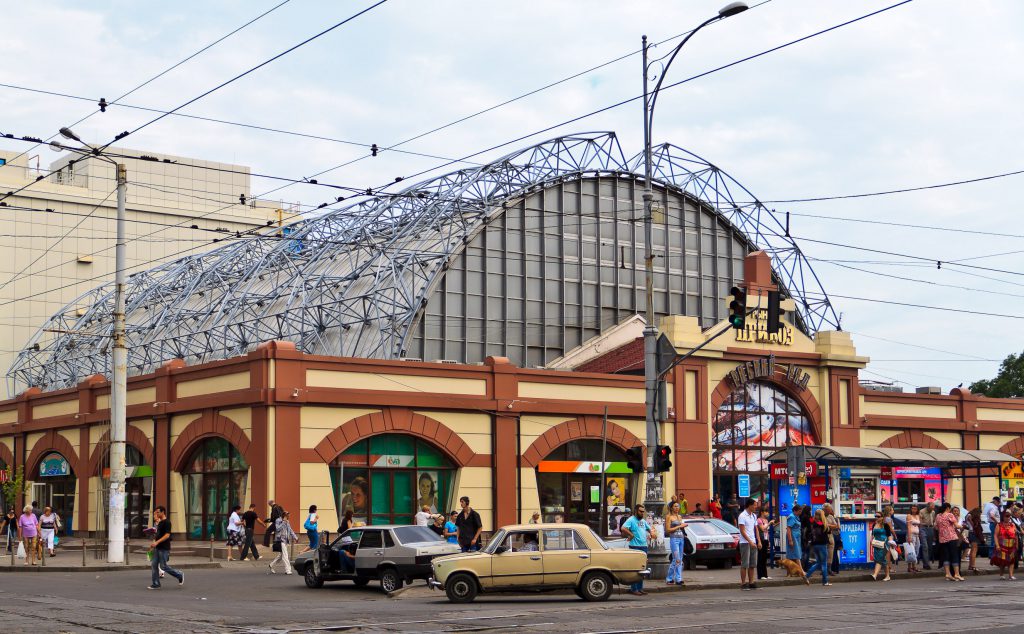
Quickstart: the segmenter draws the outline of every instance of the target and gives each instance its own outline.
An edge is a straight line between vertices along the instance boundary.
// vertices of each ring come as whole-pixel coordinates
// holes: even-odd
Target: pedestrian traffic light
[[[786,312],[780,307],[781,299],[781,293],[778,291],[769,291],[767,299],[767,332],[772,333],[776,333],[782,328],[781,319]]]
[[[746,294],[740,287],[733,287],[730,291],[732,298],[733,298],[729,305],[730,314],[729,315],[729,321],[733,328],[742,330],[745,326],[746,306]]]
[[[658,445],[656,449],[654,465],[654,471],[657,473],[666,472],[671,468],[672,464],[670,457],[672,451],[670,447],[666,445]]]
[[[643,454],[643,446],[634,446],[626,451],[627,461],[627,468],[634,473],[639,473],[644,471]]]

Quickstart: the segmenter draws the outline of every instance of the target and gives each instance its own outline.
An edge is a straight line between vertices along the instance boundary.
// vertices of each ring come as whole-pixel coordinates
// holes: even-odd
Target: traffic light
[[[767,331],[770,333],[776,333],[782,328],[781,319],[786,312],[780,307],[781,297],[780,291],[769,291],[767,299]]]
[[[644,471],[643,454],[643,446],[634,446],[626,451],[627,461],[627,468],[634,473],[639,473]]]
[[[657,473],[666,472],[671,468],[672,464],[670,457],[672,451],[670,447],[666,445],[658,445],[656,449],[654,465],[654,471]]]
[[[745,326],[746,308],[746,293],[740,287],[733,287],[730,291],[733,298],[729,305],[730,314],[729,315],[729,321],[733,328],[742,330]]]

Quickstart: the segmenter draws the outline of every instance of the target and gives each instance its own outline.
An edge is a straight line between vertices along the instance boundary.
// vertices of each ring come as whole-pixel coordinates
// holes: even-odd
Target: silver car
[[[294,567],[304,578],[307,588],[321,588],[325,581],[352,580],[356,586],[364,586],[372,580],[379,580],[384,591],[390,593],[415,579],[428,579],[431,575],[431,561],[434,557],[462,552],[457,544],[448,543],[427,527],[403,525],[375,525],[349,529],[331,542],[326,532],[318,549],[301,554],[294,560]]]

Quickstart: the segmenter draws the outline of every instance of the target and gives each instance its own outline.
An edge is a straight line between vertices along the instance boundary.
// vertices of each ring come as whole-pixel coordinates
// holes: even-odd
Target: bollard
[[[129,558],[130,560],[130,540],[127,536],[125,539],[125,547],[124,560],[126,566],[130,565]]]
[[[45,544],[39,549],[40,558],[39,556],[41,566],[44,567],[46,566],[46,561],[48,550]],[[42,544],[41,538],[37,536],[37,543]]]
[[[82,542],[82,567],[86,567],[87,563],[86,559],[87,555],[87,542],[86,537],[83,533]]]
[[[214,537],[211,533],[210,540],[209,561],[212,562],[214,561]]]
[[[15,565],[15,561],[16,557],[17,546],[13,546],[15,547],[11,550],[11,555],[10,557],[12,569]]]

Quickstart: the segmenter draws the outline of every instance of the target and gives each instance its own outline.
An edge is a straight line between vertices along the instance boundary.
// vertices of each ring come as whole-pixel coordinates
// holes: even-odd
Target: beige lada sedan
[[[470,602],[481,592],[505,592],[545,590],[571,588],[582,598],[589,601],[604,601],[611,595],[614,585],[634,583],[649,575],[646,554],[641,551],[609,547],[590,527],[580,524],[551,523],[506,526],[498,531],[482,551],[439,557],[432,560],[433,577],[428,582],[431,588],[443,588],[449,600],[456,603]]]

